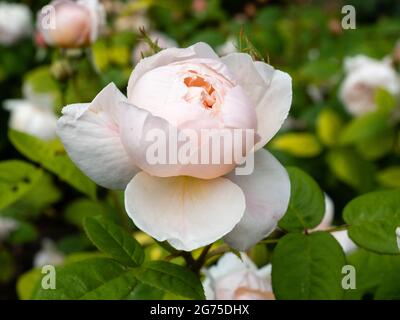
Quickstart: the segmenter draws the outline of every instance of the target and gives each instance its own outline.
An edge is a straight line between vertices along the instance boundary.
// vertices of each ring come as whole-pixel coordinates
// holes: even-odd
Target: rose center
[[[197,98],[200,98],[202,104],[205,108],[210,109],[214,107],[217,102],[217,97],[215,88],[206,80],[195,71],[189,71],[190,76],[184,78],[183,82],[189,89],[188,93],[185,97],[186,101],[190,102]]]

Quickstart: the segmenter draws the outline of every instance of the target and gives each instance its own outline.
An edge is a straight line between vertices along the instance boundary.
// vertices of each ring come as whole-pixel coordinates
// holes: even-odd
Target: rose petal
[[[133,71],[128,84],[128,100],[131,101],[130,92],[132,92],[137,80],[143,76],[147,72],[158,67],[166,65],[174,62],[183,61],[195,58],[202,58],[219,60],[219,58],[210,46],[205,43],[201,42],[187,48],[169,48],[165,49],[154,55],[143,59],[138,63]]]
[[[226,177],[237,184],[244,192],[246,199],[246,211],[242,219],[238,224],[224,239],[229,245],[241,251],[245,251],[271,233],[276,227],[279,220],[287,210],[290,196],[290,181],[287,173],[283,166],[266,150],[262,149],[255,154],[254,164],[255,168],[251,175],[235,175],[235,171],[231,173]]]
[[[242,86],[255,106],[258,120],[258,133],[261,139],[257,144],[255,149],[257,150],[264,146],[279,130],[287,116],[291,105],[292,97],[292,91],[291,78],[288,74],[278,70],[263,62],[253,62],[249,55],[241,53],[233,53],[220,59],[228,66],[228,67],[235,77],[241,87]]]
[[[70,157],[80,169],[98,184],[104,187],[114,189],[124,189],[129,182],[138,170],[126,152],[120,140],[119,125],[117,117],[119,112],[118,102],[126,100],[125,96],[120,92],[114,84],[110,84],[99,93],[92,103],[88,104],[78,104],[66,106],[63,110],[63,116],[58,120],[57,131]]]
[[[204,179],[212,179],[226,174],[232,170],[235,166],[229,151],[232,148],[222,148],[217,162],[213,164],[210,159],[204,164],[201,163],[201,154],[211,147],[213,139],[222,135],[222,131],[211,132],[208,145],[207,143],[198,144],[198,133],[192,130],[179,130],[171,125],[164,119],[153,115],[149,112],[127,103],[121,103],[120,123],[121,129],[121,139],[125,148],[135,164],[143,170],[158,177],[189,176]],[[179,153],[186,144],[192,142],[188,139],[181,141],[177,141],[177,137],[181,134],[185,134],[190,132],[195,134],[194,144],[190,143],[190,162],[186,164],[182,162]],[[239,147],[250,149],[246,141],[242,144],[239,138],[232,141],[239,146],[232,147],[236,153],[241,154],[243,150]],[[207,154],[212,155],[212,150]],[[232,161],[224,161],[229,158]],[[196,164],[195,159],[198,160]]]
[[[221,178],[210,180],[204,180],[187,177],[159,178],[151,176],[144,171],[136,175],[128,185],[125,192],[125,207],[129,215],[138,228],[160,241],[167,241],[177,249],[190,251],[218,240],[232,229],[242,217],[245,209],[245,201],[243,193],[238,186],[227,179]]]

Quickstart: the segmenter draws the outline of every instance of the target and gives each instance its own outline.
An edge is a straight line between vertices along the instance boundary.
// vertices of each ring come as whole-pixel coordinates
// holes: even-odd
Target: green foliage
[[[138,271],[137,278],[142,282],[148,285],[167,292],[191,299],[204,299],[204,294],[202,286],[198,278],[195,274],[183,267],[163,261],[152,261],[144,264]]]
[[[95,218],[86,218],[84,224],[85,230],[90,240],[102,251],[108,254],[115,259],[128,266],[135,267],[139,266],[143,263],[144,257],[144,252],[140,245],[130,234],[120,227],[112,222],[102,217],[97,217]]]
[[[394,190],[392,191],[385,191],[373,192],[359,197],[351,201],[345,208],[343,214],[345,221],[350,225],[349,229],[349,235],[353,241],[363,248],[379,253],[388,254],[400,254],[400,250],[397,244],[395,229],[400,225],[400,190]]]
[[[343,126],[343,119],[332,109],[323,109],[318,116],[316,124],[316,128],[318,137],[326,146],[335,146],[338,142],[338,136]]]
[[[56,289],[52,290],[43,289],[39,282],[33,295],[33,299],[46,300],[56,300],[75,299],[89,300],[98,299],[122,299],[127,297],[133,289],[137,283],[133,270],[127,269],[116,261],[104,258],[94,258],[70,264],[56,268],[56,276],[57,284]]]
[[[76,189],[92,198],[96,198],[96,185],[79,170],[69,158],[59,141],[51,142],[45,142],[35,137],[14,130],[10,130],[9,137],[15,148],[32,161],[37,162],[45,168],[56,175],[62,180],[66,182]]]
[[[347,258],[349,264],[353,266],[356,270],[356,288],[351,290],[346,290],[345,295],[345,299],[361,299],[365,296],[374,296],[375,299],[382,299],[389,298],[394,299],[400,290],[399,286],[400,282],[396,280],[400,266],[400,255],[383,255],[360,249]],[[391,288],[397,288],[396,292],[390,293]]]
[[[10,205],[26,194],[29,190],[33,188],[40,179],[43,171],[30,164],[19,160],[10,160],[6,161],[0,162],[0,209],[4,208]]]
[[[273,289],[277,299],[321,299],[325,300],[338,299],[342,299],[344,294],[341,284],[342,278],[342,267],[346,264],[344,254],[341,247],[337,242],[330,234],[322,232],[316,232],[309,235],[294,233],[288,234],[281,239],[275,249],[272,261],[272,281]]]
[[[340,180],[354,188],[360,192],[366,192],[372,190],[375,184],[375,169],[373,164],[364,159],[356,152],[352,149],[334,149],[327,154],[327,163],[332,173]]]
[[[322,147],[319,142],[317,138],[313,134],[309,133],[287,133],[279,136],[272,141],[271,146],[279,150],[287,152],[292,155],[297,157],[306,158],[314,157],[319,155],[322,151]]]
[[[298,168],[291,167],[286,170],[288,171],[291,183],[291,196],[287,212],[279,222],[279,227],[288,231],[301,231],[305,229],[311,229],[317,226],[322,220],[325,210],[324,196],[317,183],[307,174]]]

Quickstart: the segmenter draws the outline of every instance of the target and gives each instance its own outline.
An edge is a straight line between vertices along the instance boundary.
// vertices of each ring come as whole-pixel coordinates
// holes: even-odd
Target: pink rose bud
[[[98,36],[99,30],[104,21],[104,9],[98,0],[81,0],[77,1],[67,0],[56,0],[41,9],[38,16],[38,28],[46,43],[51,46],[57,46],[63,48],[76,48],[88,46],[96,40]]]

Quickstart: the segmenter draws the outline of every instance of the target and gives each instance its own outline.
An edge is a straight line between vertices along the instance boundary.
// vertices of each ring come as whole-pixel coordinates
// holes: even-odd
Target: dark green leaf
[[[114,260],[103,258],[96,258],[69,264],[56,269],[56,289],[43,289],[41,285],[41,278],[37,285],[37,289],[33,296],[34,299],[45,300],[67,300],[88,299],[92,300],[97,299],[125,299],[132,291],[137,283],[134,270],[125,269],[123,266]]]
[[[394,190],[392,191],[383,191],[370,193],[359,197],[353,200],[345,207],[343,216],[345,221],[350,225],[349,230],[349,237],[360,246],[379,253],[390,254],[400,254],[397,242],[395,230],[400,224],[400,190]]]
[[[22,161],[16,160],[10,160],[8,161],[0,162],[0,209],[9,206],[20,198],[33,188],[42,175],[43,171],[30,164]]]
[[[291,183],[291,196],[287,212],[279,222],[279,227],[288,231],[299,231],[316,227],[322,220],[325,210],[324,196],[317,183],[307,174],[298,168],[290,167],[287,170],[289,174]]]
[[[174,264],[162,261],[152,261],[141,266],[137,274],[137,279],[143,283],[161,290],[175,294],[186,298],[195,299],[204,299],[204,293],[202,285],[198,277],[193,273],[184,267]]]
[[[102,251],[108,254],[115,259],[121,262],[125,265],[136,267],[142,264],[144,259],[144,252],[140,244],[126,231],[119,226],[108,220],[103,217],[97,217],[95,218],[87,218],[84,223],[85,230],[90,240]]]
[[[323,232],[316,232],[309,235],[305,235],[298,233],[294,233],[288,234],[281,239],[275,249],[272,261],[272,281],[273,289],[277,299],[342,299],[344,293],[341,285],[342,277],[342,268],[345,264],[345,256],[342,249],[339,244],[329,233]]]
[[[96,198],[96,185],[78,169],[70,159],[59,141],[51,142],[46,142],[24,133],[13,130],[9,130],[9,137],[16,149],[31,160],[40,163],[45,168],[58,176],[62,180],[68,183],[78,190],[92,198]]]

